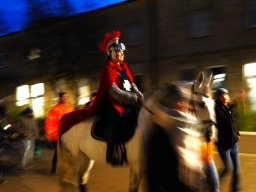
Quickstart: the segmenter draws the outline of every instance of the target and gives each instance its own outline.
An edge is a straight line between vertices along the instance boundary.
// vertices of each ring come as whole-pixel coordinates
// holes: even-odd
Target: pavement
[[[0,185],[0,192],[70,192],[77,191],[74,187],[68,186],[64,189],[59,183],[58,176],[54,175],[51,175],[50,171],[51,159],[53,154],[53,150],[48,148],[43,148],[41,155],[35,158],[35,164],[25,170],[21,170],[14,167],[8,167],[4,170],[3,175],[7,182]],[[104,167],[95,163],[95,166],[91,173],[91,177],[89,181],[89,192],[128,192],[129,172],[129,168],[118,168]],[[255,180],[256,176],[256,154],[244,153],[240,153],[242,190],[244,192],[256,192],[256,184]],[[221,191],[225,192],[229,192],[230,178],[230,174],[221,182]],[[222,165],[219,157],[217,153],[215,153],[215,158],[218,170],[222,168]],[[143,184],[139,192],[145,192]]]

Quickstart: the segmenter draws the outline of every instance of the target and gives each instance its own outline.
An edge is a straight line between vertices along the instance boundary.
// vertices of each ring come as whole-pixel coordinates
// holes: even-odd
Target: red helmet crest
[[[118,45],[118,41],[120,37],[121,33],[120,31],[111,31],[113,32],[106,33],[103,40],[100,44],[99,46],[101,51],[103,51],[103,52],[108,54],[109,52],[108,48],[110,48],[108,47],[114,43],[117,43]]]

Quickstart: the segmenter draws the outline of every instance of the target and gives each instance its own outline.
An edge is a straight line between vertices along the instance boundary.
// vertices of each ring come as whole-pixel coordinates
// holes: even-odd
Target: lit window
[[[81,105],[85,106],[84,105],[90,100],[90,86],[87,84],[89,84],[87,79],[81,79],[77,81],[78,87],[78,105],[82,106]]]
[[[19,87],[17,87],[16,92],[16,94],[17,106],[21,106],[24,105],[29,104],[29,86],[27,85],[23,85]]]
[[[90,99],[90,95],[89,97],[90,91],[89,86],[83,86],[79,88],[79,96],[78,105],[85,105]]]
[[[35,97],[40,96],[44,94],[44,84],[42,83],[37,83],[39,84],[35,84],[31,86],[31,97]]]
[[[39,83],[30,86],[28,85],[24,85],[17,87],[16,92],[16,96],[17,106],[30,105],[32,108],[34,112],[35,117],[42,117],[44,114],[44,85],[43,83]]]
[[[256,72],[255,67],[256,67],[256,63],[252,63],[244,65],[244,73],[245,77],[256,76]]]
[[[222,74],[217,74],[213,76],[213,83],[215,86],[216,87],[220,87],[221,84],[225,81],[226,75],[225,73],[220,73]],[[218,86],[216,85],[219,84]]]
[[[31,100],[32,108],[34,111],[35,118],[36,117],[40,117],[44,116],[44,107],[43,109],[44,103],[44,97],[37,97],[39,98],[35,98]]]
[[[225,83],[227,76],[226,71],[226,67],[210,67],[212,68],[208,68],[208,73],[213,75],[212,88],[214,90],[221,87],[225,87]]]
[[[243,72],[246,79],[247,85],[249,88],[248,96],[250,100],[251,104],[250,106],[253,111],[256,111],[256,72],[255,67],[256,69],[256,63],[251,63],[244,65]]]

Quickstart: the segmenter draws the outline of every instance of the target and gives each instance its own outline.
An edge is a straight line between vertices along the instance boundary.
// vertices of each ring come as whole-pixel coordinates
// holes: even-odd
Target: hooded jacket
[[[232,110],[234,106],[235,105],[229,106],[225,106],[218,98],[216,101],[215,110],[216,118],[218,133],[218,139],[217,146],[220,147],[229,148],[236,144],[238,140],[238,136],[240,135],[235,123],[234,115]]]

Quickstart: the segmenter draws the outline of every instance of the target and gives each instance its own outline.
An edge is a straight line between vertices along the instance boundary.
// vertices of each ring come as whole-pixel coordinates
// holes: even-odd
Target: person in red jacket
[[[95,99],[92,105],[93,110],[97,113],[104,111],[105,116],[106,115],[109,122],[109,126],[106,133],[107,147],[107,152],[106,161],[114,165],[122,164],[124,160],[114,148],[118,151],[125,146],[123,144],[122,147],[117,147],[117,143],[121,144],[122,140],[120,137],[123,128],[125,128],[124,123],[128,120],[136,124],[137,118],[137,112],[139,104],[141,104],[144,98],[142,93],[138,89],[134,82],[133,77],[129,69],[127,62],[124,62],[124,55],[125,47],[123,43],[119,43],[119,39],[121,34],[120,31],[113,31],[109,33],[106,33],[102,42],[100,45],[101,50],[108,55],[104,65],[101,70],[99,86]]]
[[[57,153],[56,149],[57,150],[58,133],[59,129],[59,122],[63,115],[68,113],[74,110],[74,109],[68,102],[69,97],[67,93],[66,92],[62,92],[60,93],[59,94],[59,102],[52,108],[49,111],[45,121],[45,136],[53,145],[55,150],[54,153],[52,161],[52,165],[51,172],[53,175],[56,171]]]

